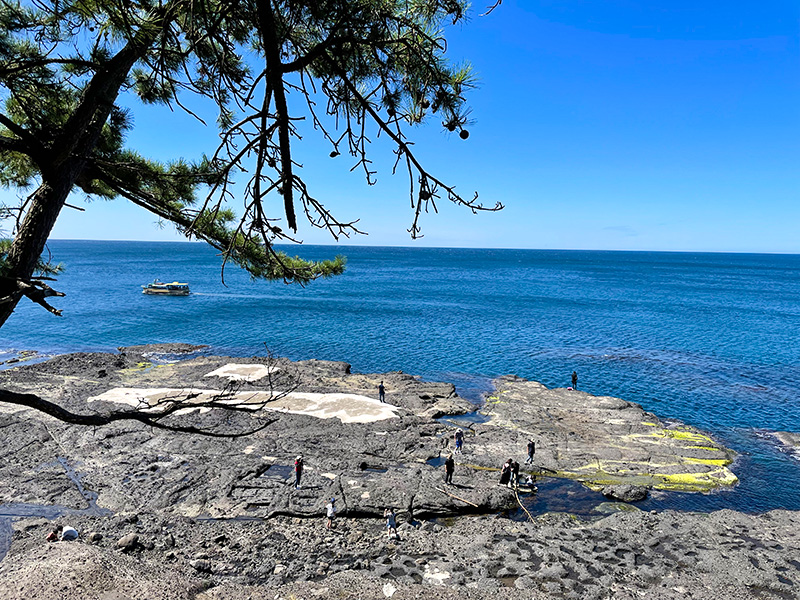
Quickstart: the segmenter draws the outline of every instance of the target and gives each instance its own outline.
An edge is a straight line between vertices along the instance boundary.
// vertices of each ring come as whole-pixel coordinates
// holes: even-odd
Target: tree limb
[[[19,279],[0,276],[0,304],[15,303],[23,296],[42,306],[50,312],[57,316],[61,316],[61,310],[55,309],[44,299],[50,297],[64,297],[65,293],[53,289],[40,280],[42,279],[26,281]]]
[[[171,406],[160,412],[148,412],[140,410],[113,411],[101,414],[84,414],[74,413],[36,395],[23,393],[0,389],[0,402],[30,408],[49,415],[66,423],[87,426],[103,426],[122,421],[136,421],[154,428],[177,432],[198,434],[211,437],[228,438],[241,437],[255,433],[264,429],[277,419],[270,419],[249,430],[229,433],[225,433],[191,425],[181,425],[164,423],[160,419],[186,408],[203,408],[208,407],[210,403],[202,403],[186,405],[176,402]],[[215,404],[214,407],[229,410],[237,410],[237,407]]]
[[[47,66],[52,64],[76,66],[94,70],[100,66],[96,63],[80,59],[66,58],[52,58],[38,57],[40,58],[23,60],[13,66],[8,67],[0,66],[0,77],[4,77],[18,72],[40,67]]]
[[[297,232],[297,225],[293,202],[293,184],[291,150],[288,109],[286,99],[280,55],[280,48],[275,28],[275,18],[270,0],[263,0],[258,3],[259,26],[266,56],[266,66],[268,86],[274,97],[277,116],[281,166],[282,190],[284,202],[284,209],[287,219],[287,225],[292,231]]]

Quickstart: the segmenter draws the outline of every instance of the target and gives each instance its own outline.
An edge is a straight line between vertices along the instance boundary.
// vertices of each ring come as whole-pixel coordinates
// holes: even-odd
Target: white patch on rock
[[[267,409],[287,412],[295,414],[304,414],[320,418],[338,418],[344,423],[368,423],[397,417],[396,411],[400,408],[387,403],[381,403],[379,400],[356,394],[346,393],[327,393],[293,392],[267,406]]]
[[[258,364],[243,364],[229,363],[203,376],[206,377],[215,377],[226,378],[231,381],[256,381],[281,371],[277,367]]]
[[[436,567],[431,568],[427,563],[423,574],[423,579],[431,583],[439,585],[444,585],[444,580],[451,577],[450,573],[442,571]]]
[[[145,411],[156,411],[172,403],[184,403],[188,406],[177,414],[199,409],[204,412],[211,409],[191,406],[211,401],[219,404],[228,404],[240,407],[251,407],[255,411],[260,409],[293,414],[301,414],[323,419],[337,418],[344,423],[368,423],[397,417],[397,407],[359,394],[294,392],[285,394],[264,390],[231,393],[211,390],[184,388],[114,388],[99,395],[89,398],[87,402],[104,401],[126,404]]]
[[[336,475],[333,473],[321,473],[321,476],[327,478],[331,480],[335,480],[336,479]]]
[[[360,497],[363,499],[367,499],[370,498],[370,492],[368,491],[366,491],[362,493]]]
[[[137,408],[151,407],[158,402],[175,402],[184,401],[188,395],[198,394],[198,397],[187,402],[196,402],[204,394],[219,394],[211,390],[202,390],[171,388],[114,388],[99,395],[88,398],[86,402],[105,401],[128,405]]]
[[[387,598],[391,598],[397,590],[397,589],[391,582],[387,582],[383,587],[382,589],[383,593]]]
[[[255,447],[252,445],[248,445],[243,451],[244,454],[250,454],[254,451]]]

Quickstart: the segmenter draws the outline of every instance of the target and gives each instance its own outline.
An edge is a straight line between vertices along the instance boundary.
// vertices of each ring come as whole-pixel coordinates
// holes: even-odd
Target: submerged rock
[[[774,436],[780,443],[784,449],[797,459],[800,460],[800,432],[775,432]]]
[[[606,486],[600,491],[606,497],[624,502],[634,502],[643,500],[647,498],[649,493],[648,488],[640,486],[636,486],[619,484],[617,485]]]

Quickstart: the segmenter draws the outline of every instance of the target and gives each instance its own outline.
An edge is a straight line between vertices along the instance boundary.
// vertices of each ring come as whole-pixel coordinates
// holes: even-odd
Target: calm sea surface
[[[329,258],[343,252],[349,259],[346,275],[301,287],[252,281],[235,267],[227,268],[223,286],[218,256],[204,244],[124,242],[54,241],[49,245],[54,258],[67,266],[55,287],[68,295],[52,301],[65,312],[61,319],[24,300],[0,333],[0,361],[9,350],[33,349],[48,353],[112,349],[125,345],[164,342],[210,344],[214,353],[247,356],[264,354],[265,344],[273,353],[295,359],[317,358],[348,361],[356,372],[401,371],[455,383],[462,395],[477,401],[495,376],[512,373],[555,387],[568,386],[571,371],[578,371],[580,389],[637,402],[661,417],[678,419],[709,431],[741,454],[733,469],[743,481],[734,491],[704,496],[665,493],[650,501],[652,506],[703,510],[726,507],[753,512],[776,508],[800,509],[800,462],[782,451],[770,431],[800,431],[800,255],[767,255],[342,247],[307,246],[287,249],[310,258]],[[193,293],[190,297],[166,298],[143,296],[140,286],[156,278],[190,282]]]

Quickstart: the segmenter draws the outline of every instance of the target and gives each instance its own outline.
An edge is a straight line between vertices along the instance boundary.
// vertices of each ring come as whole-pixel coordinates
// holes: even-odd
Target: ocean
[[[742,481],[735,489],[710,495],[660,494],[644,507],[710,510],[723,507],[757,513],[776,508],[800,509],[800,461],[781,448],[772,431],[800,431],[800,255],[790,255],[306,246],[285,248],[289,253],[322,260],[340,253],[349,257],[346,274],[303,287],[255,281],[232,265],[222,273],[219,256],[205,244],[59,240],[48,244],[54,260],[66,266],[54,286],[68,295],[51,301],[64,312],[59,319],[25,299],[0,331],[0,359],[29,348],[47,354],[81,351],[111,351],[120,346],[165,342],[208,344],[212,353],[239,356],[264,355],[266,351],[293,359],[315,358],[346,361],[358,372],[402,371],[455,384],[460,394],[478,403],[497,375],[514,374],[555,387],[567,387],[573,369],[579,374],[579,389],[635,402],[664,419],[678,419],[707,431],[740,454],[732,469]],[[193,293],[187,297],[152,297],[141,294],[141,285],[156,279],[188,281]]]

